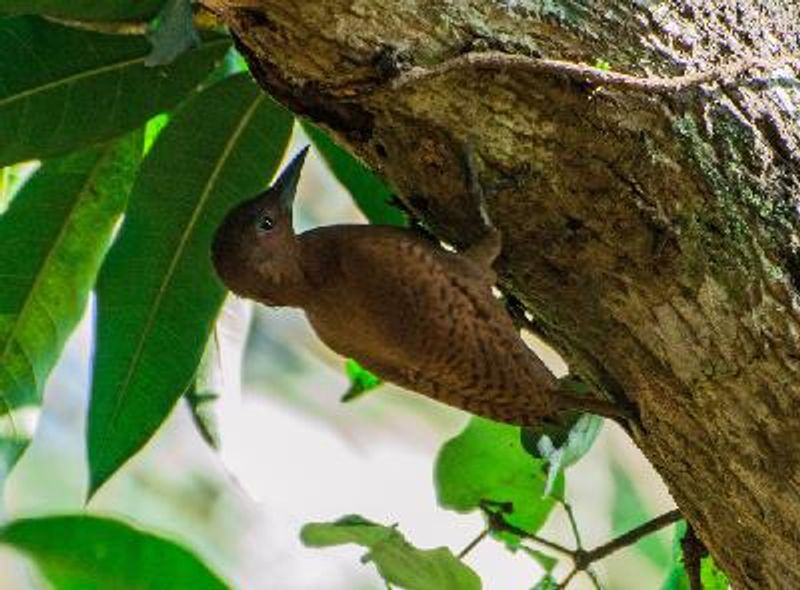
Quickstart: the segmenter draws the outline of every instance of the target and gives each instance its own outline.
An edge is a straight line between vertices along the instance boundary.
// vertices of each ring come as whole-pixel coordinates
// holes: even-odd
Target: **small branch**
[[[687,530],[681,542],[682,559],[691,590],[703,590],[701,578],[701,562],[702,558],[708,555],[708,551],[700,539],[697,536],[692,526],[688,525]]]
[[[565,501],[561,500],[563,501],[559,501],[567,516],[576,542],[576,546],[579,550],[582,549],[582,541],[580,535],[571,505]]]
[[[589,578],[596,590],[602,590],[602,587],[599,581],[595,572],[592,569],[588,568],[584,571]]]
[[[467,69],[508,71],[557,74],[595,86],[613,87],[657,93],[677,92],[705,84],[716,83],[727,84],[754,70],[774,70],[786,65],[800,68],[800,56],[791,55],[768,58],[754,56],[702,71],[671,77],[639,76],[597,68],[588,64],[531,57],[494,51],[467,53],[428,68],[414,67],[394,79],[389,86],[392,91],[414,84],[440,77],[452,72]]]
[[[564,579],[564,580],[557,585],[557,590],[565,590],[571,581],[581,570],[575,567]]]
[[[566,555],[574,561],[574,568],[557,587],[561,589],[565,588],[576,575],[581,572],[586,572],[595,587],[599,588],[599,583],[593,572],[589,572],[589,566],[619,550],[634,544],[644,537],[676,522],[682,519],[682,513],[676,509],[663,514],[625,533],[606,543],[588,551],[581,547],[576,523],[570,507],[566,502],[560,502],[567,513],[575,535],[578,547],[573,550],[528,532],[508,522],[503,515],[504,508],[502,504],[494,507],[492,503],[482,502],[481,507],[489,522],[487,529],[461,553],[459,557],[466,553],[490,531],[504,531],[532,541],[559,553]]]
[[[576,560],[576,568],[585,569],[593,562],[598,561],[619,550],[634,544],[644,537],[676,522],[683,518],[681,512],[676,509],[661,515],[596,548],[589,551],[585,551],[580,561]]]
[[[464,558],[481,542],[488,536],[491,531],[491,527],[487,527],[477,536],[460,551],[457,556],[460,560]]]
[[[511,533],[539,544],[550,549],[573,558],[575,551],[556,543],[548,540],[526,531],[506,521],[502,514],[496,511],[487,509],[485,506],[484,511],[489,521],[489,530],[502,531]]]

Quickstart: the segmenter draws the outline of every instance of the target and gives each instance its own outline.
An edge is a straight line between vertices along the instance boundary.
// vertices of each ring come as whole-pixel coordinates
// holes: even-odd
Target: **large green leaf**
[[[114,228],[122,213],[141,158],[142,134],[138,132],[126,138],[44,163],[20,190],[9,209],[0,219],[0,274],[3,284],[0,297],[0,410],[39,404],[43,386],[60,353],[67,338],[81,317]]]
[[[315,523],[304,525],[301,534],[302,541],[307,545],[315,547],[324,547],[352,543],[366,547],[370,550],[363,560],[373,562],[386,582],[408,590],[481,590],[481,581],[475,572],[456,558],[449,549],[443,547],[423,551],[411,545],[396,528],[376,524],[356,515],[350,515],[332,523]]]
[[[223,590],[233,587],[224,582],[195,555],[177,543],[114,520],[89,516],[69,515],[17,520],[0,529],[0,542],[15,548],[29,556],[53,585],[60,590],[166,590],[179,589],[206,590]]]
[[[139,127],[150,117],[175,105],[200,83],[223,57],[229,45],[228,37],[215,36],[168,66],[149,68],[143,64],[152,47],[144,37],[107,35],[60,26],[36,17],[19,17],[0,20],[0,165],[35,158],[44,158],[76,149]]]
[[[135,183],[125,223],[98,280],[97,337],[88,430],[88,450],[91,494],[150,438],[192,381],[225,292],[210,263],[210,242],[225,213],[236,203],[259,192],[273,174],[285,150],[292,128],[292,116],[261,92],[246,73],[226,79],[193,96],[172,118],[148,153]]]
[[[38,406],[46,379],[56,362],[67,338],[81,318],[101,261],[123,209],[141,157],[142,134],[138,132],[124,139],[45,163],[23,186],[9,210],[0,219],[0,278],[5,286],[0,291],[0,412],[7,412],[0,447],[0,485],[29,443],[34,422],[10,410],[24,406]]]
[[[403,213],[391,204],[392,193],[383,181],[372,171],[345,150],[339,146],[318,128],[307,122],[303,122],[303,129],[312,141],[333,174],[340,183],[349,191],[357,205],[371,223],[393,225],[407,225],[407,219]]]
[[[15,0],[0,0],[0,13],[13,14],[43,14],[70,19],[83,20],[129,20],[153,17],[166,0]]]
[[[474,416],[463,431],[444,445],[438,455],[435,468],[435,481],[439,503],[446,508],[462,512],[470,511],[490,505],[500,507],[507,522],[529,533],[535,533],[545,522],[555,503],[553,498],[545,496],[546,475],[544,471],[545,460],[533,458],[521,445],[519,428]],[[563,497],[564,481],[562,475],[557,478],[553,487],[553,496]],[[504,534],[500,536],[511,541],[516,541],[513,535]]]

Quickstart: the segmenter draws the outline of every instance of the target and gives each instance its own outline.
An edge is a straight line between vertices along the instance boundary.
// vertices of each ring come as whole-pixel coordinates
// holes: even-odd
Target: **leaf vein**
[[[109,422],[112,426],[118,419],[122,404],[137,368],[142,359],[144,347],[150,333],[153,329],[157,315],[168,286],[177,268],[187,244],[204,208],[213,188],[217,185],[218,178],[234,147],[261,103],[264,99],[264,94],[259,94],[244,114],[226,143],[221,154],[204,187],[196,206],[188,223],[181,236],[164,278],[159,287],[153,304],[150,309],[143,329],[139,338],[127,372],[117,395],[114,410],[111,414]]]

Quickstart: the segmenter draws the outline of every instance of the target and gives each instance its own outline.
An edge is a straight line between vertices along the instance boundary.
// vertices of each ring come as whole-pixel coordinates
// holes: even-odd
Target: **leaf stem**
[[[580,534],[578,529],[577,524],[571,505],[567,502],[563,500],[559,500],[560,504],[564,510],[567,516],[575,539],[576,545],[578,549],[582,549],[582,542]]]
[[[457,555],[458,559],[462,559],[466,557],[475,547],[487,537],[491,531],[491,527],[487,527],[478,534],[478,535],[463,548]]]
[[[539,544],[550,549],[573,558],[575,551],[564,546],[526,531],[510,523],[498,512],[484,508],[484,512],[489,520],[489,528],[492,530],[503,531],[511,533]]]

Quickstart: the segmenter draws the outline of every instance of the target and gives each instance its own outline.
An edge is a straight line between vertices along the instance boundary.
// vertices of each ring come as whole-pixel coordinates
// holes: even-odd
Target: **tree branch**
[[[767,590],[800,587],[796,538],[800,514],[791,500],[798,485],[798,379],[800,375],[800,221],[797,205],[800,183],[797,71],[800,45],[800,3],[769,0],[676,0],[665,3],[622,3],[605,0],[548,3],[558,14],[528,8],[535,3],[368,0],[289,4],[280,0],[201,0],[215,7],[229,26],[260,85],[295,112],[313,119],[384,176],[399,196],[439,238],[460,247],[480,237],[457,147],[473,139],[482,179],[494,189],[488,196],[492,218],[504,236],[503,250],[495,266],[502,287],[530,312],[539,335],[565,357],[571,372],[608,397],[636,404],[643,422],[631,435],[653,464],[700,537],[736,587]],[[407,71],[380,66],[387,47],[399,50],[413,65],[440,64]],[[666,79],[619,72],[689,72]],[[614,65],[615,73],[587,66],[599,57]],[[466,49],[483,46],[493,51],[463,54]],[[703,92],[675,92],[704,83]],[[736,61],[735,55],[763,56]]]
[[[394,91],[457,71],[467,69],[556,74],[562,75],[574,80],[596,86],[633,90],[649,93],[674,93],[697,87],[703,84],[718,83],[722,85],[732,84],[745,75],[750,76],[746,81],[754,79],[756,69],[766,72],[789,66],[800,68],[800,55],[777,56],[768,58],[752,56],[734,60],[728,63],[705,70],[672,77],[637,76],[609,70],[582,63],[576,63],[560,60],[533,58],[527,56],[494,51],[468,53],[427,68],[415,67],[402,74],[391,82],[390,89]]]
[[[579,572],[588,572],[590,566],[615,552],[634,544],[643,538],[668,526],[684,518],[680,511],[676,509],[665,513],[591,550],[585,550],[579,546],[573,550],[526,531],[508,522],[502,514],[502,508],[497,510],[483,504],[482,508],[490,524],[486,531],[496,530],[508,532],[529,540],[570,557],[575,565],[558,587],[564,589]]]

